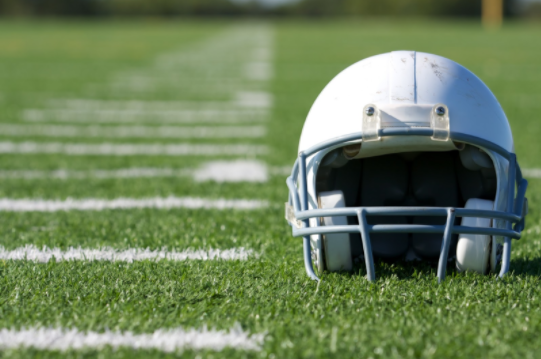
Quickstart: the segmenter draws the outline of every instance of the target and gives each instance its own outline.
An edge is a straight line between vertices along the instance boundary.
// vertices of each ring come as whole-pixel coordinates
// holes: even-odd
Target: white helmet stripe
[[[399,103],[403,104],[407,103],[412,104],[416,104],[416,84],[415,73],[416,51],[397,51],[391,52],[390,61],[390,76],[389,80],[390,90],[390,103]]]

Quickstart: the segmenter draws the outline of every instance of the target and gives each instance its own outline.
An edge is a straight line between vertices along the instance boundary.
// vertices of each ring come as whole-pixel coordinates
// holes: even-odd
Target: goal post
[[[484,26],[493,28],[501,26],[503,19],[503,0],[482,0],[482,22]]]

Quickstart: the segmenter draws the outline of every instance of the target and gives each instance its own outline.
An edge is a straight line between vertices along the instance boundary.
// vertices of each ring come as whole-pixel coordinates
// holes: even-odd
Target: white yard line
[[[236,99],[235,101],[239,107],[254,108],[262,108],[264,109],[273,107],[273,97],[270,93],[262,91],[242,91],[236,93]]]
[[[268,179],[268,173],[266,165],[264,163],[257,161],[248,161],[238,160],[236,161],[214,161],[205,163],[199,168],[193,171],[192,174],[194,180],[200,182],[206,181],[225,182],[266,182]]]
[[[190,176],[193,171],[188,169],[168,168],[123,168],[125,169],[105,170],[100,169],[87,171],[67,170],[62,169],[50,171],[30,170],[0,170],[0,178],[23,179],[85,179],[96,178],[100,179],[119,178],[143,178],[166,177],[177,177]]]
[[[97,199],[95,198],[55,200],[35,199],[20,199],[0,198],[0,211],[21,212],[28,212],[32,211],[41,212],[48,212],[78,210],[83,211],[98,211],[112,209],[131,209],[146,208],[169,209],[177,208],[200,209],[215,209],[224,210],[229,209],[254,210],[268,207],[268,202],[260,200],[232,199],[208,199],[193,197],[178,197],[170,196],[169,197],[135,198]]]
[[[51,104],[55,106],[62,105],[64,106],[44,109],[25,109],[22,113],[23,120],[37,122],[41,121],[118,123],[125,122],[182,123],[196,122],[223,123],[260,122],[266,120],[269,114],[268,109],[273,105],[273,95],[264,91],[240,91],[235,94],[234,100],[230,102],[178,102],[156,101],[118,101],[87,99],[78,99],[52,100]]]
[[[242,247],[222,250],[218,249],[200,250],[196,250],[190,249],[182,251],[168,250],[164,249],[158,250],[142,249],[132,248],[123,250],[108,247],[104,247],[97,249],[87,249],[79,247],[70,247],[65,250],[58,248],[49,248],[47,247],[39,248],[33,245],[27,245],[27,246],[9,250],[0,246],[0,259],[5,260],[26,260],[44,263],[54,259],[56,262],[67,261],[115,261],[128,262],[148,260],[166,260],[175,261],[198,260],[247,260],[249,257],[256,256],[253,250]]]
[[[101,332],[85,332],[74,329],[48,328],[38,328],[4,329],[0,330],[0,349],[12,349],[28,347],[43,350],[55,350],[62,351],[84,349],[82,348],[99,349],[108,346],[115,348],[126,347],[136,349],[153,349],[165,352],[174,352],[185,349],[193,349],[197,350],[206,349],[218,351],[228,347],[243,350],[260,351],[264,341],[264,334],[250,334],[237,325],[228,331],[209,330],[205,328],[201,329],[187,329],[179,328],[158,330],[152,333],[144,334],[137,334],[130,332],[109,331]]]
[[[22,142],[0,141],[0,153],[7,154],[52,154],[77,155],[131,156],[137,155],[158,156],[181,156],[196,155],[205,156],[228,155],[246,156],[267,154],[267,147],[263,145],[233,144],[229,145],[191,144],[131,144],[109,143],[94,144],[74,143],[46,142],[34,142],[28,141]]]
[[[245,74],[248,79],[255,80],[266,81],[270,80],[273,76],[273,70],[271,62],[256,61],[258,62],[252,62],[245,65]]]
[[[85,98],[62,98],[52,99],[47,102],[50,108],[57,109],[88,111],[105,110],[146,111],[168,111],[172,112],[187,111],[191,111],[195,112],[208,110],[219,111],[225,111],[232,110],[249,112],[252,111],[266,111],[264,110],[255,110],[248,108],[239,108],[241,103],[245,100],[247,95],[245,91],[235,92],[233,101],[182,101],[136,100],[132,99],[124,100],[109,100]],[[263,96],[270,99],[272,95],[265,92],[258,92]]]
[[[108,123],[154,123],[156,124],[165,123],[169,124],[200,123],[232,124],[239,123],[258,123],[266,121],[268,115],[267,111],[234,109],[224,110],[211,109],[191,110],[153,110],[141,109],[137,110],[129,109],[108,109],[102,110],[98,109],[94,110],[74,109],[25,109],[22,114],[23,120],[31,122],[63,122]]]
[[[526,168],[521,170],[524,177],[533,178],[541,178],[541,168]]]
[[[269,168],[269,174],[275,176],[281,176],[286,177],[290,176],[292,171],[293,165],[289,165],[291,166],[274,166]]]
[[[273,95],[265,91],[238,91],[233,94],[233,99],[227,102],[213,101],[177,101],[113,100],[87,99],[83,98],[59,99],[48,100],[50,106],[56,109],[60,109],[86,111],[108,110],[141,111],[167,111],[171,113],[185,111],[190,111],[194,112],[211,110],[220,111],[236,110],[241,111],[250,112],[252,107],[265,109],[271,106],[273,101]]]
[[[111,90],[125,94],[131,92],[141,94],[154,93],[166,91],[174,91],[178,93],[200,93],[207,96],[212,93],[223,94],[247,88],[254,88],[254,84],[269,80],[272,75],[272,71],[250,69],[254,62],[270,63],[272,56],[272,49],[273,35],[270,27],[249,25],[236,27],[225,31],[213,38],[188,49],[166,53],[157,58],[154,65],[147,68],[143,71],[131,71],[118,75],[110,85]]]
[[[203,127],[141,126],[80,126],[58,125],[30,125],[8,124],[0,124],[0,135],[5,136],[24,136],[47,137],[79,137],[102,138],[256,138],[265,136],[266,130],[264,126],[223,126]]]
[[[262,161],[248,160],[233,160],[231,161],[219,161],[203,162],[199,168],[128,168],[109,170],[100,169],[92,170],[68,170],[62,169],[50,171],[30,170],[0,170],[0,178],[11,179],[84,179],[96,178],[99,179],[122,178],[147,178],[170,177],[191,177],[194,181],[237,182],[267,182],[270,176],[276,176],[287,177],[291,172],[291,167],[267,167]]]
[[[130,99],[126,100],[72,99],[58,99],[49,101],[47,108],[26,108],[21,115],[27,121],[114,123],[136,123],[141,122],[164,123],[240,123],[261,122],[266,120],[273,105],[273,96],[268,91],[268,82],[273,76],[273,32],[270,26],[241,25],[227,30],[208,40],[200,43],[191,48],[174,51],[158,56],[153,64],[147,67],[120,73],[107,84],[93,86],[94,93],[114,98],[119,93],[123,99],[131,93],[141,95],[155,94],[174,93],[179,99],[198,98],[202,101],[144,101]]]

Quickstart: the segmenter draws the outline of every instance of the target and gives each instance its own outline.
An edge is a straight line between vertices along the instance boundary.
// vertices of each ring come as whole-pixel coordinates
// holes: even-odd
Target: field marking
[[[150,156],[177,156],[198,155],[202,156],[231,155],[243,156],[250,155],[262,155],[268,152],[267,147],[263,145],[235,144],[228,145],[192,144],[132,144],[110,143],[93,144],[75,143],[45,142],[36,142],[28,141],[22,142],[0,141],[0,153],[9,154],[52,154],[75,155],[125,156],[143,155]]]
[[[273,76],[273,32],[270,26],[238,26],[220,33],[207,41],[199,43],[187,50],[183,49],[159,55],[151,66],[133,71],[122,72],[113,77],[105,87],[94,86],[94,92],[111,97],[120,94],[124,97],[131,92],[139,94],[160,93],[174,93],[178,96],[198,94],[197,98],[215,99],[212,101],[144,101],[130,100],[58,99],[50,101],[45,109],[29,108],[22,111],[22,118],[27,121],[114,123],[136,123],[141,122],[164,123],[253,123],[266,121],[273,105],[273,95],[267,91],[267,83]],[[215,101],[216,97],[225,101]]]
[[[142,94],[155,93],[170,91],[208,94],[213,92],[222,94],[243,88],[247,85],[251,88],[262,80],[269,80],[273,74],[268,71],[248,71],[244,70],[247,64],[254,62],[269,62],[272,56],[273,33],[271,27],[251,26],[239,26],[223,32],[207,41],[198,44],[187,51],[184,49],[163,54],[157,57],[153,65],[143,70],[129,71],[118,75],[109,85],[113,91],[125,95],[130,92]]]
[[[269,168],[269,173],[274,176],[283,176],[287,177],[290,176],[292,171],[293,165],[289,165],[291,166],[273,166]]]
[[[48,105],[55,109],[77,110],[84,111],[109,110],[144,111],[168,111],[172,112],[183,111],[203,111],[207,110],[224,111],[232,110],[249,112],[252,111],[266,111],[267,105],[271,105],[273,100],[272,94],[265,91],[239,91],[234,94],[232,101],[184,101],[180,100],[170,101],[148,100],[109,100],[82,98],[76,98],[52,99],[48,101]],[[266,106],[255,106],[264,109],[253,109],[249,100],[254,98]]]
[[[96,198],[77,199],[68,198],[64,200],[24,199],[20,199],[0,198],[0,211],[19,212],[50,212],[75,210],[86,211],[98,211],[112,209],[138,209],[145,208],[168,209],[182,208],[193,209],[215,209],[224,210],[229,209],[250,210],[254,210],[268,207],[268,202],[261,200],[233,199],[207,199],[192,197],[178,197],[171,196],[167,197],[137,198],[95,199]]]
[[[33,170],[0,170],[0,178],[23,179],[85,179],[96,178],[100,179],[121,178],[144,178],[167,177],[178,177],[189,176],[193,172],[188,169],[166,168],[123,168],[125,169],[105,170],[99,169],[86,171],[68,170],[62,169],[49,171]]]
[[[25,109],[22,114],[23,120],[30,122],[76,122],[109,123],[153,123],[157,124],[164,123],[170,124],[201,123],[233,124],[238,123],[256,123],[265,122],[268,117],[268,111],[235,109],[225,110],[210,109],[196,110],[145,110],[117,109],[95,110],[65,109]]]
[[[265,120],[269,114],[268,108],[272,107],[273,95],[264,91],[240,91],[235,94],[235,99],[230,102],[194,102],[140,101],[130,100],[124,101],[112,100],[79,99],[51,100],[53,108],[41,109],[23,109],[22,118],[26,121],[36,122],[45,121],[78,122],[99,122],[104,123],[150,121],[154,123],[164,122],[171,123],[182,123],[197,122],[220,123],[260,122]]]
[[[199,168],[193,171],[192,175],[194,180],[200,182],[208,181],[223,182],[266,182],[268,179],[268,173],[266,165],[258,161],[245,161],[240,160],[236,161],[214,161],[205,163]]]
[[[273,76],[273,70],[271,62],[261,61],[255,61],[245,65],[245,73],[246,77],[252,80],[269,81]]]
[[[26,246],[10,250],[0,246],[0,259],[5,260],[25,260],[46,263],[53,259],[57,262],[66,261],[111,261],[132,262],[136,261],[151,260],[159,261],[160,260],[180,261],[193,260],[247,260],[249,257],[256,256],[253,250],[242,247],[222,250],[218,249],[200,250],[188,249],[183,251],[167,250],[165,249],[157,250],[130,248],[128,249],[117,249],[109,247],[104,247],[97,249],[87,249],[79,247],[70,247],[65,250],[58,248],[49,248],[45,246],[41,249],[33,245]]]
[[[51,99],[47,102],[52,108],[85,111],[108,110],[154,111],[195,111],[214,110],[225,111],[229,110],[248,111],[253,110],[253,108],[263,108],[259,111],[266,111],[267,108],[272,106],[273,100],[273,95],[266,91],[238,91],[233,94],[233,99],[230,101],[177,101],[139,100],[110,100],[79,98]]]
[[[8,124],[0,124],[0,135],[5,136],[23,136],[27,137],[31,136],[42,137],[74,137],[107,138],[257,138],[265,136],[267,130],[262,126],[241,126],[185,127],[159,126],[160,127],[148,126],[80,126],[58,125],[30,125]]]
[[[541,169],[539,168],[526,168],[521,170],[524,177],[535,178],[541,178]]]
[[[68,170],[62,169],[49,171],[35,170],[0,170],[0,178],[11,179],[87,179],[94,178],[99,179],[122,178],[148,178],[171,177],[192,177],[193,181],[238,182],[257,182],[262,183],[267,182],[270,176],[280,176],[285,177],[291,174],[291,167],[281,166],[283,167],[268,167],[264,162],[253,160],[234,160],[230,161],[217,161],[203,162],[199,168],[154,168],[150,167],[136,168],[138,167],[109,170],[100,169],[92,170]]]
[[[262,91],[242,91],[236,93],[236,101],[237,105],[241,107],[252,108],[271,108],[273,105],[273,97],[270,93]]]
[[[29,347],[41,350],[56,350],[60,351],[75,350],[87,348],[94,349],[101,349],[106,346],[114,348],[126,347],[134,349],[154,349],[164,352],[174,352],[185,349],[193,349],[198,350],[205,349],[220,351],[227,347],[242,350],[260,351],[264,341],[264,334],[250,334],[242,330],[239,324],[228,331],[209,330],[205,328],[199,329],[187,329],[179,328],[158,330],[152,333],[144,334],[137,334],[130,332],[109,331],[101,332],[83,332],[76,329],[44,328],[0,329],[0,349],[14,349],[24,347]]]

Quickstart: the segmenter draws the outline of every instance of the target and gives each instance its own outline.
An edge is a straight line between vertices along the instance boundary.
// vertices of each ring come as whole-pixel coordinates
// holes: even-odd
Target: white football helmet
[[[503,110],[487,86],[469,70],[450,60],[436,55],[411,51],[398,51],[368,58],[349,67],[332,80],[315,101],[305,122],[300,141],[298,158],[288,179],[289,200],[286,204],[286,218],[292,227],[294,236],[303,236],[306,272],[313,279],[318,280],[312,262],[319,271],[351,270],[355,258],[364,258],[368,280],[375,280],[373,256],[387,260],[438,260],[438,281],[444,280],[447,261],[454,258],[459,271],[469,270],[482,273],[495,272],[502,259],[500,277],[509,271],[511,238],[520,239],[527,210],[525,195],[527,184],[516,161],[511,130]]]

